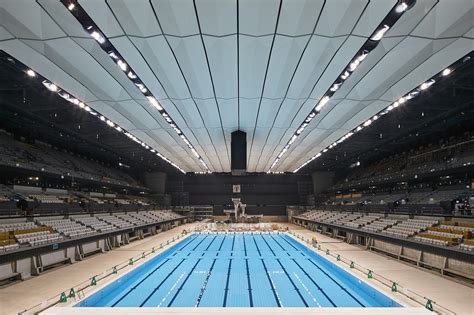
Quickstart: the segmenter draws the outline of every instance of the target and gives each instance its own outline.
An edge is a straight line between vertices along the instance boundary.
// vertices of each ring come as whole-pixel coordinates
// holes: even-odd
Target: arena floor
[[[291,224],[284,224],[294,231],[308,238],[316,237],[321,246],[337,253],[389,279],[395,280],[402,287],[432,299],[435,303],[434,308],[439,304],[450,311],[442,311],[447,314],[473,314],[474,304],[474,290],[470,287],[440,276],[363,249]],[[0,289],[0,314],[15,314],[39,304],[63,291],[68,291],[71,286],[78,284],[109,267],[126,260],[130,257],[139,255],[144,251],[178,235],[185,229],[192,228],[193,224],[188,224],[130,244],[104,254],[93,256],[81,262],[55,269],[45,273],[40,276]],[[381,291],[403,303],[408,308],[384,309],[383,313],[377,309],[359,309],[358,312],[377,314],[429,314],[427,310],[398,294],[392,294],[389,289],[374,281],[372,285],[376,287]],[[64,307],[55,307],[48,310],[43,314],[87,314],[106,314],[129,313],[129,310],[120,308],[96,310]],[[257,314],[270,313],[275,314],[286,313],[298,314],[318,312],[344,314],[355,314],[355,309],[326,309],[322,310],[312,309],[258,309],[253,308],[252,313]],[[193,309],[170,308],[168,309],[140,309],[136,314],[195,314],[197,310]],[[225,309],[219,308],[209,309],[203,308],[198,311],[202,314],[217,313],[246,314],[245,309]],[[351,270],[354,274],[362,279],[366,276],[357,271]],[[98,289],[106,283],[98,283]],[[337,259],[327,256],[335,261]]]

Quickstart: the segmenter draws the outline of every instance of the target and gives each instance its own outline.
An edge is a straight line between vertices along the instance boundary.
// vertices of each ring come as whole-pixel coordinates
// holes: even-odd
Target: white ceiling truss
[[[71,2],[52,0],[5,0],[0,3],[0,48],[89,106],[171,161],[186,172],[230,172],[230,133],[238,129],[247,132],[248,172],[263,172],[268,170],[296,132],[370,38],[374,35],[389,14],[400,2],[396,0],[164,0],[79,0],[71,11],[67,8]],[[294,171],[331,145],[417,87],[442,71],[474,49],[474,2],[470,0],[418,0],[389,29],[365,58],[337,90],[287,149],[271,170],[277,172]],[[140,89],[87,31],[73,13],[76,8],[82,8],[92,20],[100,35],[111,43],[123,60],[185,136],[191,148]]]

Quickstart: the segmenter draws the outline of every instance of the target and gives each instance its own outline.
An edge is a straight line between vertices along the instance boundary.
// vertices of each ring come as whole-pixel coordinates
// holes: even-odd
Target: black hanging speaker
[[[242,131],[238,130],[231,134],[231,167],[232,175],[246,175],[247,150],[246,133]]]

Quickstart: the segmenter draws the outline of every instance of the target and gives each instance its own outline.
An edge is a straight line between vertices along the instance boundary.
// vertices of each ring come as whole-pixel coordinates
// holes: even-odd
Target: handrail
[[[324,252],[328,256],[335,258],[337,262],[339,261],[349,266],[350,269],[354,269],[366,275],[368,279],[376,280],[385,286],[391,289],[392,293],[399,293],[429,310],[438,314],[448,314],[452,315],[457,313],[437,303],[431,298],[421,295],[420,294],[402,286],[397,282],[377,273],[372,270],[361,265],[348,258],[336,253],[328,248],[323,248],[320,244],[309,239],[289,229],[288,233],[308,244],[313,246],[318,251]],[[411,292],[411,295],[407,294]]]
[[[144,261],[149,256],[153,254],[154,258],[158,252],[156,247],[151,247],[153,248],[144,251],[140,254],[132,257],[113,266],[79,283],[72,286],[68,289],[63,290],[62,292],[51,297],[42,302],[32,306],[18,313],[18,315],[37,314],[58,304],[65,303],[72,298],[76,302],[85,298],[87,292],[96,287],[97,283],[108,278],[112,279],[118,276],[122,270],[126,269],[126,271],[131,270],[131,266],[140,260]],[[163,249],[186,235],[188,231],[184,230],[183,233],[171,238],[160,244],[159,249]]]

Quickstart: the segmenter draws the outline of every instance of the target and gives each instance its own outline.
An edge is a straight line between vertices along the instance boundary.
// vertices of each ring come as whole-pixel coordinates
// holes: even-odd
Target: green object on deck
[[[133,258],[130,258],[129,263],[129,265],[133,265],[134,261],[133,262]]]
[[[71,298],[75,297],[75,292],[74,288],[71,288],[69,293],[69,297]]]
[[[432,300],[428,299],[425,306],[428,310],[433,311],[433,309]]]
[[[337,261],[341,261],[339,260],[341,259],[339,253],[336,258],[337,258]]]
[[[318,250],[321,250],[321,247],[318,243]]]
[[[63,291],[60,296],[59,301],[60,303],[64,303],[67,302],[67,297],[65,293]]]
[[[94,277],[96,276],[92,277],[91,284],[91,286],[95,286],[97,283],[96,277]]]
[[[142,258],[145,258],[145,253],[143,251],[142,256]]]
[[[354,267],[354,263],[355,262],[351,261],[350,266],[350,268],[354,268],[355,266]]]
[[[155,253],[155,249],[156,248],[152,247],[152,253]]]
[[[117,268],[118,267],[114,266],[112,272],[113,274],[117,274]]]
[[[368,278],[371,279],[373,278],[373,275],[371,270],[369,270],[367,276],[368,274]]]
[[[326,252],[327,255],[331,254],[330,253],[329,249],[327,249]]]
[[[394,282],[393,281],[391,289],[393,293],[394,292],[397,292],[397,284]]]

